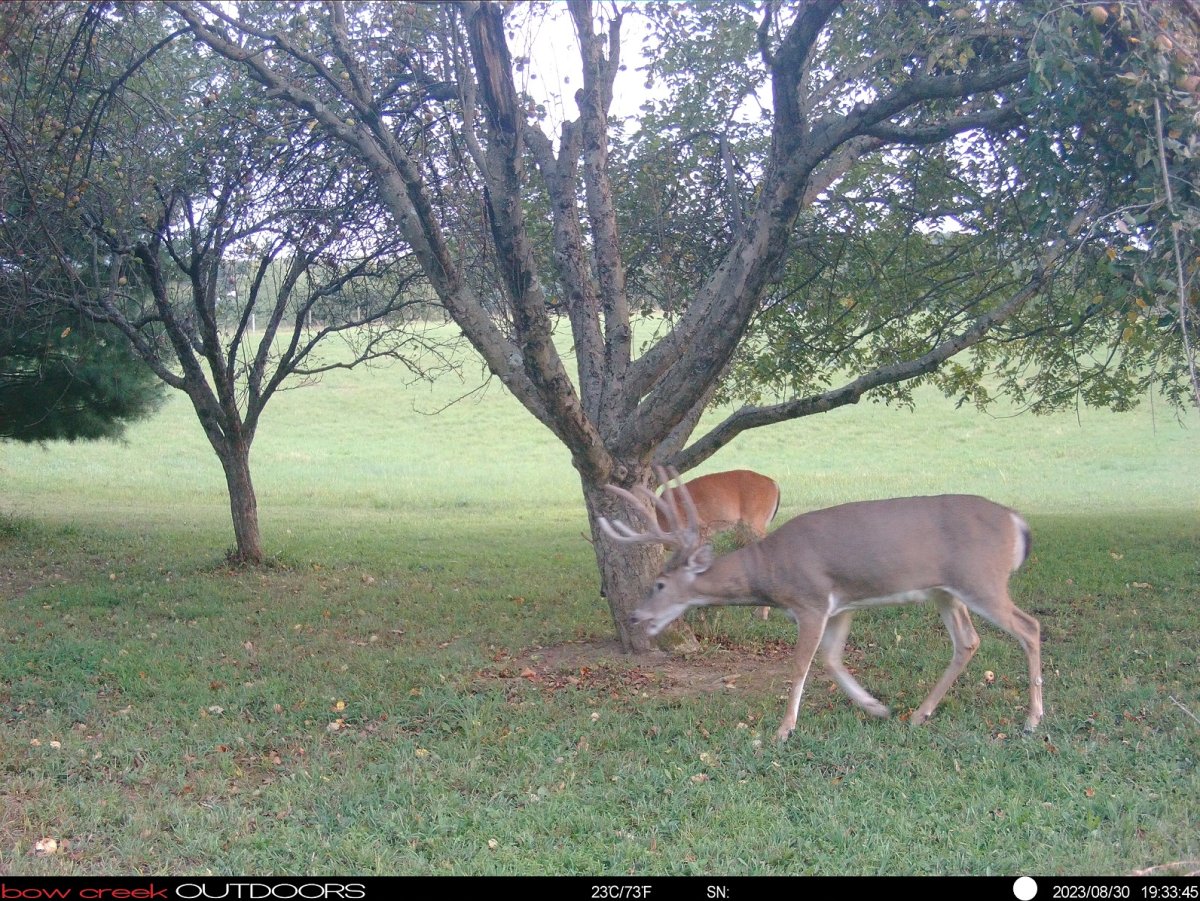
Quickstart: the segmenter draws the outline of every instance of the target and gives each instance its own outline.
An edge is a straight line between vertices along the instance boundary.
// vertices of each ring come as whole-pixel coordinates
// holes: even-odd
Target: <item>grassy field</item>
[[[1150,407],[1123,416],[1087,411],[1046,418],[987,416],[926,396],[915,413],[867,404],[743,437],[703,468],[755,467],[781,481],[784,517],[851,498],[962,490],[985,494],[1023,510],[1035,531],[1035,555],[1013,584],[1016,600],[1043,622],[1047,719],[1034,737],[1020,733],[1027,692],[1024,660],[1014,640],[980,623],[983,647],[927,727],[868,719],[821,678],[810,686],[793,739],[779,746],[771,738],[783,710],[790,629],[779,615],[764,624],[745,610],[723,611],[697,626],[709,641],[701,657],[678,666],[620,657],[596,583],[578,482],[565,451],[497,387],[429,416],[472,384],[407,385],[399,369],[337,374],[316,387],[284,393],[268,411],[252,457],[270,566],[243,573],[222,565],[232,538],[220,467],[181,397],[119,444],[0,448],[0,874],[909,874],[1120,873],[1200,858],[1200,673],[1197,669],[1200,545],[1197,420]],[[950,645],[934,611],[912,606],[859,615],[846,656],[865,685],[901,714],[913,709],[947,663]],[[56,839],[58,854],[36,856],[36,841]]]

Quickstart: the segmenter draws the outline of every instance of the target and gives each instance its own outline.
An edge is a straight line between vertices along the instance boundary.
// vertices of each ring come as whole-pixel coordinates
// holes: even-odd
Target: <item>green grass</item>
[[[1200,588],[1196,420],[1149,409],[1121,416],[1089,411],[1047,418],[983,416],[924,394],[916,413],[865,405],[744,436],[703,468],[746,466],[775,475],[783,488],[782,518],[847,499],[963,489],[1019,507],[1035,529],[1035,556],[1013,583],[1017,602],[1043,621],[1047,719],[1034,737],[1020,733],[1027,692],[1023,657],[1012,639],[980,623],[983,647],[927,727],[868,719],[821,678],[809,687],[793,739],[774,744],[786,679],[736,679],[730,689],[686,685],[654,665],[601,652],[555,667],[555,655],[612,638],[612,623],[597,588],[577,477],[564,450],[496,386],[435,416],[426,415],[474,385],[407,386],[399,369],[333,375],[317,387],[284,393],[269,409],[252,457],[270,566],[243,573],[221,563],[232,538],[221,470],[182,397],[121,444],[0,449],[0,873],[806,874],[1119,873],[1200,855],[1200,690],[1196,653]],[[846,657],[868,687],[900,713],[913,708],[947,663],[950,645],[933,611],[914,606],[860,614]],[[727,610],[700,627],[714,641],[687,672],[714,681],[779,657],[791,634],[782,616],[762,624],[746,610]],[[39,859],[30,850],[45,835],[60,841],[60,853]]]

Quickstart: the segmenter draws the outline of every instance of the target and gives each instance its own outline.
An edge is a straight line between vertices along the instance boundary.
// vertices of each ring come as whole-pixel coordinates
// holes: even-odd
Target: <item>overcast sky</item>
[[[575,91],[582,86],[582,71],[576,34],[566,4],[554,3],[543,11],[532,5],[514,8],[510,15],[519,32],[512,44],[513,54],[525,54],[530,60],[529,68],[518,74],[517,89],[526,90],[546,106],[554,133],[562,121],[578,118],[578,110],[574,100]],[[639,71],[645,62],[640,50],[646,31],[644,18],[634,10],[626,14],[622,22],[621,60],[626,68],[617,74],[611,115],[624,117],[636,115],[647,96],[644,72]],[[606,33],[609,22],[607,16],[596,28]],[[598,6],[598,13],[606,12],[606,7]]]

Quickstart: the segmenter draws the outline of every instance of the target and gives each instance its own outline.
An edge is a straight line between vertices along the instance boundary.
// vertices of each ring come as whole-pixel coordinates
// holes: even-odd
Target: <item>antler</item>
[[[606,485],[606,490],[630,503],[644,519],[648,528],[640,532],[620,520],[609,521],[604,517],[598,517],[597,523],[610,538],[620,543],[658,543],[682,549],[691,549],[699,543],[699,515],[687,488],[680,484],[668,490],[682,499],[687,521],[685,525],[680,523],[674,497],[667,498],[667,491],[661,496],[641,485],[635,486],[632,492],[612,484]],[[654,470],[664,488],[673,480],[679,483],[679,476],[676,470],[655,466]],[[661,512],[668,526],[666,530],[659,526],[655,509]]]

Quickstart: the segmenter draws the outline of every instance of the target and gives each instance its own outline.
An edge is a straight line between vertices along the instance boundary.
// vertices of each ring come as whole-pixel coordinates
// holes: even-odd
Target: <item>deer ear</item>
[[[713,558],[713,551],[711,545],[705,544],[689,555],[685,566],[687,571],[692,575],[698,575],[703,573],[711,566]]]

